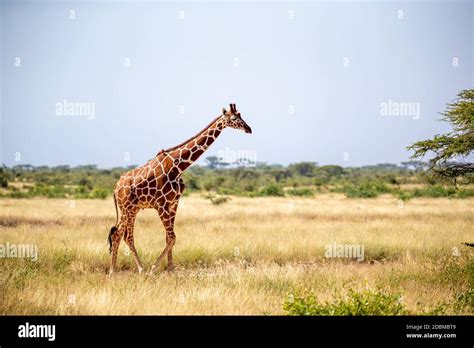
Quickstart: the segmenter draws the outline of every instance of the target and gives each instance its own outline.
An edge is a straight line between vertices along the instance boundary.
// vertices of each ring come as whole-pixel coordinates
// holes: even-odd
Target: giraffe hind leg
[[[133,229],[134,229],[132,224],[131,228],[129,225],[125,233],[124,238],[125,241],[130,249],[135,261],[139,274],[142,273],[143,269],[144,269],[141,261],[139,257],[136,249],[134,244]]]
[[[119,228],[109,235],[110,244],[111,258],[111,266],[109,271],[109,275],[114,274],[112,273],[116,272],[116,267],[118,250],[123,234],[123,229],[120,225]]]
[[[135,247],[134,242],[133,234],[134,230],[134,224],[137,212],[136,209],[132,209],[123,212],[121,218],[118,228],[114,232],[109,235],[109,239],[111,243],[112,264],[109,273],[110,275],[116,271],[116,266],[119,246],[122,238],[123,238],[129,247],[134,257],[139,273],[142,273],[143,267]]]

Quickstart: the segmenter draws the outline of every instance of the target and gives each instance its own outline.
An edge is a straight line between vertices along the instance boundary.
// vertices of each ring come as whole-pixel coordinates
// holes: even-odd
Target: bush
[[[4,196],[4,197],[13,198],[29,198],[34,196],[31,193],[22,191],[12,191],[5,195]]]
[[[444,197],[451,198],[468,198],[474,196],[474,189],[470,188],[463,188],[457,189],[454,187],[449,187],[437,186],[435,185],[422,188],[418,188],[414,190],[403,190],[397,189],[392,191],[399,199],[406,200],[410,199],[414,197],[423,197],[440,198]]]
[[[109,194],[108,190],[104,189],[97,188],[93,190],[90,196],[92,196],[89,198],[94,198],[103,199],[107,198],[108,194]]]
[[[314,192],[309,188],[303,188],[299,189],[295,188],[294,189],[290,189],[286,192],[290,195],[297,196],[313,196]]]
[[[68,193],[66,189],[65,188],[60,186],[55,186],[40,185],[29,188],[28,192],[30,196],[38,196],[50,198],[66,198]]]
[[[327,177],[318,177],[314,178],[314,184],[319,187],[325,185],[329,183],[329,178]]]
[[[368,182],[358,185],[347,185],[333,191],[345,193],[346,197],[353,198],[373,198],[377,197],[380,193],[387,193],[391,192],[390,188],[386,186],[383,182]]]
[[[350,289],[346,295],[340,296],[332,303],[319,303],[313,293],[306,296],[295,296],[289,295],[283,305],[283,309],[290,315],[313,316],[356,316],[379,315],[402,315],[407,313],[402,303],[400,294],[391,294],[387,292],[379,290],[375,291],[367,290],[359,292]]]
[[[81,178],[79,181],[79,185],[84,187],[88,189],[88,190],[92,190],[93,186],[92,181],[88,178]]]
[[[399,189],[395,189],[397,190],[393,190],[393,194],[399,199],[403,201],[406,201],[414,197],[412,191],[403,190]]]
[[[284,192],[281,186],[275,183],[270,183],[261,189],[259,193],[260,196],[284,196]]]
[[[252,183],[249,183],[244,185],[243,190],[246,192],[255,192],[257,188],[256,189],[256,185]]]
[[[186,187],[190,190],[195,191],[200,190],[201,186],[200,188],[199,180],[194,176],[189,176],[186,181]]]
[[[432,198],[445,197],[454,196],[456,193],[456,188],[452,187],[445,188],[445,187],[438,185],[433,185],[421,189],[417,188],[413,192],[414,197],[434,197]]]
[[[0,187],[3,188],[7,188],[8,186],[8,180],[9,178],[7,172],[2,168],[0,168]]]
[[[455,296],[454,307],[457,309],[461,310],[465,308],[470,309],[474,309],[474,287],[473,289],[472,287],[467,290],[462,292],[457,293]]]
[[[456,189],[455,187],[451,186],[446,187],[438,185],[434,185],[426,187],[416,189],[412,192],[414,197],[428,197],[437,198],[442,197],[463,198],[474,197],[474,189],[470,188],[462,188]]]
[[[89,198],[89,196],[90,192],[86,186],[79,186],[74,189],[73,194],[74,198],[78,199],[82,199]]]
[[[209,191],[213,190],[214,189],[218,188],[218,187],[213,179],[214,178],[208,178],[204,180],[201,186],[204,190]]]
[[[456,194],[456,198],[463,198],[474,197],[474,189],[471,189],[468,188],[464,189],[459,189]]]

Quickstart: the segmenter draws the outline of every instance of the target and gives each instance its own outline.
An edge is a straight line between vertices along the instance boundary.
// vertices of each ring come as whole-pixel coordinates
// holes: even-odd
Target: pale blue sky
[[[252,135],[228,129],[203,157],[217,154],[221,150],[248,150],[256,152],[258,161],[286,164],[301,161],[354,166],[384,162],[398,163],[409,159],[405,147],[414,141],[448,130],[438,114],[460,89],[473,87],[474,7],[472,1],[364,2],[234,2],[230,3],[196,2],[35,1],[3,1],[1,7],[1,93],[2,97],[1,162],[7,164],[60,165],[96,164],[106,167],[143,163],[161,149],[175,145],[195,134],[219,114],[222,107],[234,101],[253,131]],[[56,103],[64,101],[95,103],[95,117],[56,115]],[[380,114],[381,102],[419,102],[420,116],[384,116]],[[453,57],[457,57],[458,66],[453,66]]]

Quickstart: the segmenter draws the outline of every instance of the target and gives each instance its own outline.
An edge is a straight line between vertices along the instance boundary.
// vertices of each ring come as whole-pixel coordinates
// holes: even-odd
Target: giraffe
[[[166,246],[150,269],[150,274],[154,273],[164,260],[165,255],[167,255],[168,263],[167,271],[174,270],[172,251],[176,238],[174,230],[174,222],[179,200],[185,188],[182,176],[183,172],[205,152],[226,127],[243,130],[247,133],[252,133],[251,129],[243,119],[237,110],[235,104],[230,104],[230,110],[223,108],[222,113],[200,132],[195,136],[176,146],[162,150],[153,158],[143,165],[121,175],[114,187],[114,199],[116,214],[116,224],[111,228],[108,239],[111,256],[111,265],[109,274],[113,274],[116,270],[117,253],[122,237],[125,241],[134,258],[139,273],[143,272],[144,268],[134,244],[134,223],[139,210],[151,208],[155,209],[164,226],[166,235]]]

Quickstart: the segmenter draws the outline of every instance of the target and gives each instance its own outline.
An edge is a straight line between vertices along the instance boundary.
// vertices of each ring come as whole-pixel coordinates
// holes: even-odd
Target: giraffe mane
[[[214,123],[223,115],[220,115],[217,117],[212,121],[205,127],[199,132],[194,136],[193,136],[179,144],[175,146],[165,149],[161,150],[157,155],[167,152],[172,151],[176,149],[181,147],[186,144],[192,140],[196,138],[203,133]]]

